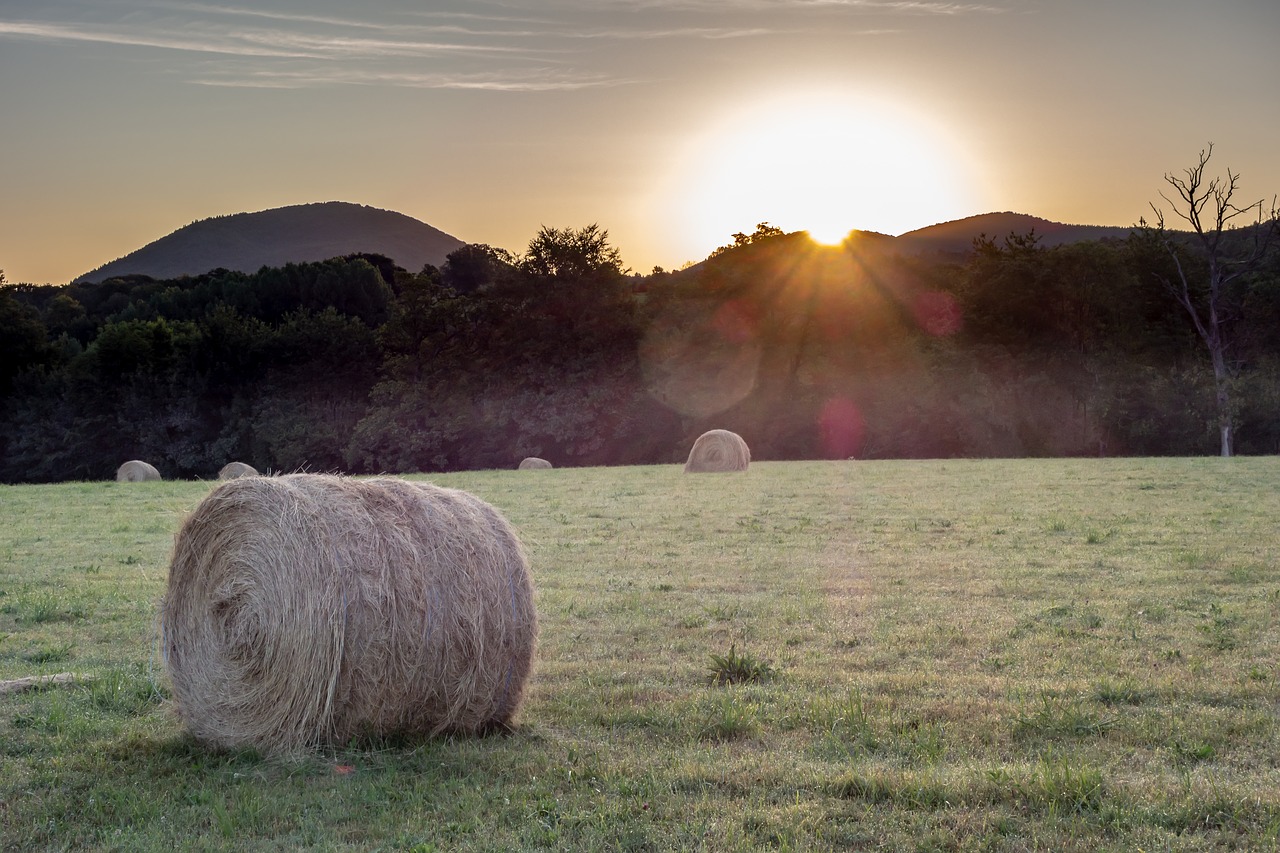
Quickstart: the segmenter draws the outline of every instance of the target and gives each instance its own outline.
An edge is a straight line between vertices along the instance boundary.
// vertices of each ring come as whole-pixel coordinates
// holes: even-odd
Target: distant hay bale
[[[188,517],[177,533],[161,615],[164,653],[179,717],[198,739],[220,747],[252,746],[273,755],[370,736],[481,732],[510,724],[520,705],[532,664],[537,626],[528,561],[514,530],[497,510],[469,493],[391,478],[360,481],[331,475],[297,474],[233,479],[217,486]]]
[[[723,472],[747,471],[750,460],[750,451],[745,441],[736,433],[721,429],[715,429],[703,433],[695,442],[690,452],[684,469],[684,473]]]
[[[528,457],[519,462],[518,470],[529,470],[550,469],[554,467],[550,462],[544,459],[536,457]]]
[[[161,480],[162,478],[158,470],[149,463],[139,460],[130,460],[121,465],[118,469],[116,475],[116,482],[136,482]]]
[[[226,480],[249,476],[259,476],[259,472],[252,466],[241,462],[235,461],[227,464],[221,468],[218,474],[218,480]]]

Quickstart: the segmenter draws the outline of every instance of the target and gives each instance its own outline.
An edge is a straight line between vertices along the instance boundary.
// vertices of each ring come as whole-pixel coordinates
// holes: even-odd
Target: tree
[[[1154,228],[1141,221],[1140,226],[1163,247],[1172,262],[1173,273],[1157,272],[1156,276],[1184,308],[1210,355],[1213,371],[1221,457],[1232,456],[1234,423],[1231,393],[1233,366],[1229,360],[1231,323],[1239,317],[1241,301],[1236,282],[1261,266],[1280,227],[1280,214],[1274,202],[1266,219],[1262,200],[1240,207],[1233,200],[1238,189],[1239,174],[1227,169],[1226,178],[1205,176],[1206,167],[1214,149],[1211,143],[1200,154],[1197,164],[1185,170],[1182,175],[1167,174],[1163,177],[1176,194],[1176,199],[1160,193],[1176,214],[1193,229],[1189,240],[1165,228],[1164,212],[1153,203],[1156,220]],[[1256,210],[1256,218],[1245,234],[1235,229],[1235,220]],[[1193,249],[1197,256],[1188,256],[1188,249]]]
[[[531,241],[520,265],[524,271],[534,276],[562,279],[579,279],[621,276],[623,271],[620,251],[608,244],[608,231],[594,223],[577,230],[571,228],[559,229],[543,226]]]
[[[749,235],[742,232],[736,232],[732,235],[734,243],[716,248],[708,257],[713,258],[735,249],[739,249],[746,246],[761,243],[772,238],[787,236],[783,230],[766,222],[757,223],[755,231]]]
[[[460,294],[474,293],[491,285],[505,275],[509,275],[516,262],[510,253],[503,249],[492,247],[486,244],[467,244],[448,254],[440,273],[445,284]]]
[[[47,331],[36,310],[17,301],[8,287],[0,287],[0,398],[6,394],[14,378],[23,370],[42,362],[48,354]]]

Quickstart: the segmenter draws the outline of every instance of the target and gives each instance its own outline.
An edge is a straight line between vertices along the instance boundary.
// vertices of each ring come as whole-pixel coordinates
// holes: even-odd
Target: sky
[[[760,222],[834,241],[853,228],[893,234],[985,212],[1010,210],[1075,224],[1131,225],[1162,201],[1163,175],[1188,168],[1211,142],[1210,173],[1239,172],[1241,201],[1250,202],[1280,193],[1280,3],[1275,0],[659,0],[495,0],[488,2],[285,0],[0,0],[0,268],[9,282],[63,284],[197,219],[337,199],[405,213],[463,240],[522,252],[540,227],[605,227],[627,266],[640,273],[697,261]]]

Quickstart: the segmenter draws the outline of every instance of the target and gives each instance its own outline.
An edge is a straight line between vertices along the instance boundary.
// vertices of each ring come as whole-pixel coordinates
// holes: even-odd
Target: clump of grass
[[[130,716],[141,714],[164,699],[164,695],[153,680],[139,673],[115,668],[94,679],[89,689],[91,702],[100,710]]]
[[[739,615],[740,608],[736,605],[715,604],[704,608],[705,614],[710,618],[716,621],[730,621]]]
[[[874,770],[849,774],[831,784],[829,788],[831,795],[843,799],[859,800],[871,804],[890,804],[910,809],[931,809],[964,801],[965,792],[948,786],[933,778],[903,771],[885,770]]]
[[[5,604],[0,611],[14,616],[16,623],[41,624],[76,621],[90,615],[91,609],[81,602],[66,603],[58,589],[43,589]]]
[[[707,617],[702,614],[687,614],[680,618],[678,623],[681,628],[688,629],[700,628],[706,625],[708,621]]]
[[[712,705],[704,723],[698,734],[700,739],[725,742],[752,736],[758,729],[758,709],[754,704],[743,700],[738,694],[730,693],[719,697]]]
[[[1086,544],[1100,544],[1111,538],[1115,531],[1111,528],[1101,531],[1094,529],[1090,529],[1086,535]]]
[[[822,721],[824,729],[842,742],[858,746],[869,751],[875,750],[879,744],[871,713],[866,706],[862,692],[854,689],[841,701],[834,702],[825,708]]]
[[[1103,805],[1104,783],[1102,775],[1096,768],[1077,766],[1066,760],[1055,760],[1045,757],[1035,769],[1029,781],[1022,786],[1021,792],[1029,804],[1057,813],[1079,814],[1096,811]]]
[[[1078,704],[1048,693],[1043,693],[1038,708],[1028,713],[1019,714],[1015,722],[1015,733],[1021,736],[1064,737],[1084,737],[1102,734],[1116,722],[1116,718],[1102,718]]]
[[[711,679],[713,684],[722,685],[745,683],[756,683],[771,680],[776,674],[771,662],[756,657],[749,652],[737,653],[735,643],[726,655],[711,654]]]
[[[1108,706],[1125,705],[1134,706],[1142,704],[1151,698],[1151,691],[1140,689],[1131,679],[1118,684],[1103,679],[1096,687],[1095,696],[1101,703]]]
[[[21,658],[29,663],[40,664],[60,662],[68,660],[72,657],[74,646],[70,643],[48,646],[43,646],[22,654]]]
[[[1210,612],[1205,621],[1195,627],[1204,637],[1204,644],[1209,648],[1216,651],[1229,651],[1238,647],[1239,643],[1235,630],[1241,620],[1239,616],[1224,611],[1220,605],[1215,603],[1210,605]]]
[[[1214,746],[1206,742],[1195,740],[1191,741],[1179,740],[1172,743],[1170,747],[1173,756],[1176,763],[1184,765],[1192,765],[1213,760],[1217,755],[1217,751]]]

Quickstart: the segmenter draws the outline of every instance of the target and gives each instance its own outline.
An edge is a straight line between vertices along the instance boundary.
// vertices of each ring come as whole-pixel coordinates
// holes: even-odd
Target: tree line
[[[1160,228],[1137,228],[1129,239],[1043,247],[1034,233],[978,239],[969,254],[951,257],[900,254],[890,238],[858,233],[836,248],[763,224],[684,271],[631,275],[602,228],[542,228],[522,254],[477,244],[453,251],[442,266],[410,272],[383,256],[362,254],[245,273],[222,270],[167,281],[135,276],[61,287],[11,284],[0,287],[0,481],[25,482],[110,478],[123,460],[145,458],[169,477],[211,477],[231,459],[274,471],[410,472],[512,467],[526,456],[543,456],[559,466],[680,462],[698,433],[719,426],[742,434],[756,459],[1207,454],[1215,452],[1221,428],[1221,366],[1209,357],[1185,306],[1206,301],[1210,258]],[[1235,452],[1280,453],[1280,263],[1270,252],[1217,292]],[[1173,299],[1166,283],[1192,281]]]

